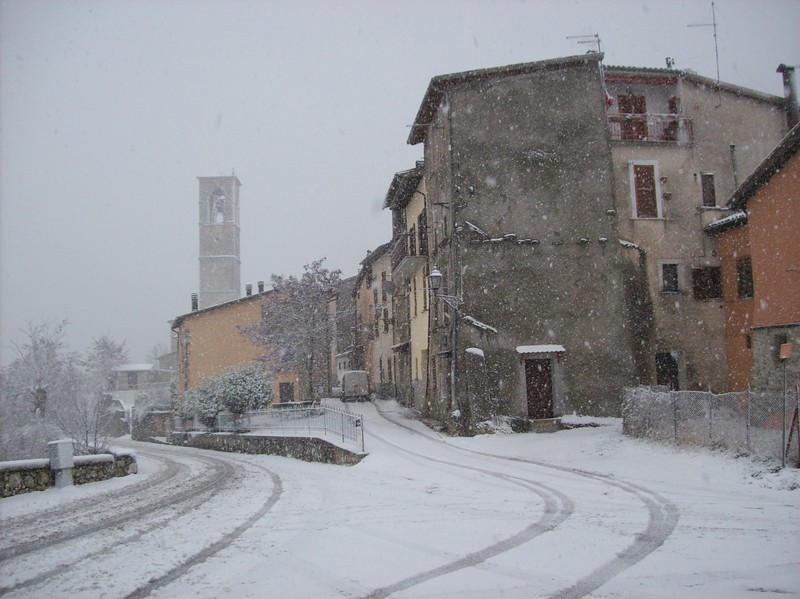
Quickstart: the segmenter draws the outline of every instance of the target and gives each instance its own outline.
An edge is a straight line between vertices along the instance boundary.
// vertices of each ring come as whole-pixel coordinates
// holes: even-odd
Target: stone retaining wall
[[[50,459],[34,459],[11,462],[0,462],[0,497],[8,497],[29,492],[45,490],[55,485],[54,471],[50,467]],[[90,456],[78,456],[74,458],[74,465],[72,472],[74,484],[79,485],[137,473],[138,469],[135,456],[127,454],[99,454]]]
[[[172,432],[167,441],[172,444],[237,453],[278,455],[313,462],[318,462],[342,465],[353,465],[358,463],[366,456],[336,446],[320,438],[294,437],[276,437],[229,434],[196,434]]]

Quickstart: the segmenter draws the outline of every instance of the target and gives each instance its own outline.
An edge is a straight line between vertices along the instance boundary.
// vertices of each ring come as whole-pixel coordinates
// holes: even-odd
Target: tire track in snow
[[[185,574],[194,566],[201,563],[232,544],[235,540],[251,527],[270,510],[279,500],[283,490],[281,478],[273,471],[263,467],[256,466],[269,474],[273,483],[273,489],[268,499],[257,512],[229,533],[161,576],[150,580],[147,584],[140,587],[125,597],[125,599],[139,599],[145,597],[155,590],[164,586],[176,580]]]
[[[657,550],[673,532],[677,525],[681,513],[676,505],[652,490],[626,481],[622,481],[603,474],[580,470],[537,461],[475,451],[447,444],[443,439],[438,439],[420,432],[388,416],[378,408],[377,404],[373,404],[378,414],[388,421],[404,429],[431,441],[437,441],[459,451],[506,461],[529,464],[578,476],[593,479],[633,495],[644,504],[648,512],[648,524],[645,530],[636,536],[635,540],[621,552],[573,584],[551,595],[549,599],[578,599],[587,595]],[[386,593],[374,597],[387,597]],[[429,460],[438,461],[426,456],[422,456]],[[426,578],[414,584],[431,579]],[[450,572],[443,572],[437,575],[442,575]]]
[[[35,539],[10,546],[0,551],[0,562],[45,548],[50,548],[62,543],[93,534],[106,528],[119,526],[141,518],[141,514],[163,509],[184,502],[195,503],[195,498],[210,486],[213,491],[212,496],[222,490],[222,485],[234,472],[234,467],[226,461],[214,458],[191,456],[196,460],[212,466],[212,476],[199,478],[177,493],[172,493],[155,499],[150,495],[145,495],[143,491],[154,488],[175,478],[186,467],[171,459],[152,454],[152,456],[167,462],[168,466],[166,470],[171,476],[161,476],[155,483],[132,489],[127,487],[124,494],[133,500],[126,503],[113,502],[121,493],[110,494],[110,499],[103,497],[103,501],[109,501],[111,505],[106,509],[95,501],[88,500],[79,507],[72,503],[69,510],[64,509],[55,517],[48,511],[46,520],[42,520],[42,513],[38,514],[35,523],[45,531]],[[68,528],[51,529],[53,521],[63,521]],[[82,518],[75,518],[76,511],[85,506]],[[97,519],[96,514],[104,512],[110,514]],[[0,589],[1,596],[7,589]],[[25,536],[31,536],[30,529]]]
[[[485,469],[434,458],[411,451],[370,432],[371,437],[400,451],[423,459],[429,462],[434,462],[464,470],[479,473],[527,488],[539,496],[544,502],[544,509],[540,518],[518,533],[482,549],[468,554],[458,559],[399,581],[388,586],[376,589],[364,596],[364,599],[381,599],[428,581],[463,569],[478,566],[489,559],[522,545],[541,535],[554,529],[573,513],[574,505],[570,498],[563,493],[539,482],[495,472]]]

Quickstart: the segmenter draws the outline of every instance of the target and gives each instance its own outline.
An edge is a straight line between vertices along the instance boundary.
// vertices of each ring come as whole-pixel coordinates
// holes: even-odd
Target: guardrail
[[[239,432],[275,434],[309,437],[335,438],[343,443],[354,445],[364,453],[364,427],[361,415],[315,402],[292,402],[277,404],[267,409],[247,412],[237,419],[225,412],[218,416],[214,430],[221,432]],[[187,432],[193,430],[207,430],[195,423],[188,425],[176,418],[173,430]]]

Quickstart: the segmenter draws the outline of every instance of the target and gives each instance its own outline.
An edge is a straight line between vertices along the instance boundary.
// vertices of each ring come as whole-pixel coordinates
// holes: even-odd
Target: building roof
[[[186,319],[199,315],[208,313],[213,311],[230,307],[235,305],[240,304],[258,299],[262,299],[273,291],[271,288],[263,292],[245,296],[232,300],[187,313],[177,317],[172,321],[171,328],[174,330],[181,326]]]
[[[413,194],[416,190],[424,174],[424,163],[419,160],[414,168],[396,173],[393,178],[385,198],[384,204],[383,208],[389,208],[393,210],[406,208]]]
[[[458,86],[527,74],[540,71],[562,69],[567,67],[584,65],[590,62],[600,62],[603,57],[603,53],[590,53],[581,55],[552,59],[548,60],[497,67],[436,76],[431,79],[419,109],[407,141],[408,145],[414,145],[425,140],[428,127],[432,122],[447,92]]]
[[[419,109],[407,141],[410,146],[424,141],[427,135],[428,127],[432,122],[447,92],[461,85],[527,74],[539,71],[560,69],[583,65],[592,60],[601,64],[604,54],[592,52],[586,54],[512,65],[437,76],[432,78]],[[785,98],[768,94],[701,76],[691,70],[682,70],[636,67],[603,66],[603,74],[607,81],[620,80],[646,79],[652,82],[671,83],[679,80],[774,104],[778,106],[784,106]]]
[[[679,80],[697,85],[709,87],[716,90],[719,85],[719,90],[734,94],[740,97],[748,97],[753,99],[770,103],[782,107],[786,100],[782,97],[764,93],[754,90],[702,76],[691,70],[682,70],[658,68],[611,66],[606,65],[603,70],[607,82],[624,81],[637,79],[660,80],[664,83],[675,82]]]
[[[114,371],[119,372],[147,371],[154,370],[154,364],[143,363],[138,364],[124,364],[114,368]]]
[[[747,223],[747,213],[743,210],[739,210],[721,219],[714,221],[703,227],[703,230],[708,233],[715,234],[720,233],[726,230],[740,226]]]
[[[729,208],[741,210],[745,209],[749,199],[778,172],[789,159],[797,153],[800,146],[800,124],[794,126],[775,148],[743,182],[733,193],[727,203]]]

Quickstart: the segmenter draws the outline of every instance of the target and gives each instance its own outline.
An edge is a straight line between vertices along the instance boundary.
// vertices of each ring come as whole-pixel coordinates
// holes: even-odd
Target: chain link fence
[[[364,427],[361,415],[315,402],[291,402],[275,404],[268,409],[248,412],[237,418],[228,413],[222,413],[217,416],[216,424],[213,430],[220,432],[234,432],[270,435],[286,435],[306,437],[319,437],[331,440],[336,440],[364,451]],[[181,420],[175,417],[173,430],[184,432],[206,430],[195,418],[194,422]]]
[[[648,387],[624,388],[623,397],[623,429],[625,434],[678,445],[689,445],[729,449],[780,460],[784,458],[796,464],[800,461],[796,416],[800,391],[798,387],[788,392],[784,402],[784,393],[747,391],[720,394],[698,391],[671,391]]]

